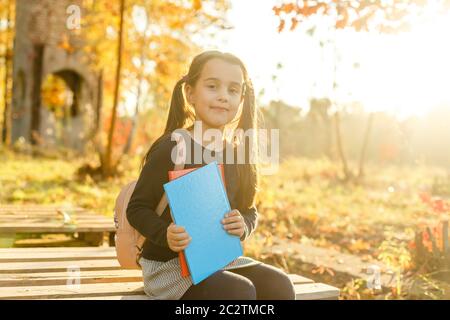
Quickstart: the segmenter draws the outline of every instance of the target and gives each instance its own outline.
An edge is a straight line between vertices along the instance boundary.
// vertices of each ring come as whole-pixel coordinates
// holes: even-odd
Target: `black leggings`
[[[192,285],[181,298],[181,300],[277,300],[295,300],[295,293],[293,284],[287,275],[280,269],[263,263],[259,265],[240,268],[226,271],[220,270],[210,276],[196,285]]]

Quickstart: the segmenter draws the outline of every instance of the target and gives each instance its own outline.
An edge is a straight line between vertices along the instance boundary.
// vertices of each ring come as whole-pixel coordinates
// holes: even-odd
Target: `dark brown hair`
[[[185,101],[183,93],[183,83],[194,87],[201,74],[203,68],[207,61],[214,58],[218,58],[230,63],[240,66],[244,79],[243,104],[240,117],[233,122],[238,121],[235,130],[241,129],[245,132],[249,129],[253,129],[252,134],[252,138],[254,142],[253,148],[244,147],[245,153],[245,163],[237,165],[238,174],[241,192],[238,195],[238,204],[240,208],[248,208],[254,205],[259,183],[259,179],[257,159],[258,150],[257,147],[257,137],[258,119],[261,115],[256,108],[254,89],[245,66],[241,60],[233,54],[214,50],[210,51],[206,51],[194,57],[189,69],[188,73],[177,82],[173,91],[166,126],[164,132],[152,145],[143,160],[142,165],[143,166],[149,154],[162,138],[176,130],[189,125],[188,129],[192,128],[195,118],[195,111]],[[240,140],[238,136],[234,136],[234,145],[246,142],[242,139]],[[255,161],[250,162],[250,151]]]

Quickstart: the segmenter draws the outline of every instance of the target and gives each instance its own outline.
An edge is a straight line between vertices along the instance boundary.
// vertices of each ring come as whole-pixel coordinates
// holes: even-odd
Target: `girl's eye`
[[[233,94],[237,94],[238,92],[238,90],[234,88],[230,89],[230,90]]]
[[[206,87],[213,89],[217,86],[214,85],[209,85]]]

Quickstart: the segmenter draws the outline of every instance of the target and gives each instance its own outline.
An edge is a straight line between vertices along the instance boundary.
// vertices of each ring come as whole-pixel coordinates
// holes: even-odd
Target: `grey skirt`
[[[142,268],[144,288],[146,295],[156,300],[179,300],[193,284],[191,276],[185,278],[181,276],[181,269],[178,257],[165,262],[161,261],[149,260],[141,257],[139,261]],[[253,259],[249,257],[240,256],[222,269],[223,270],[228,270],[262,264],[262,262]]]

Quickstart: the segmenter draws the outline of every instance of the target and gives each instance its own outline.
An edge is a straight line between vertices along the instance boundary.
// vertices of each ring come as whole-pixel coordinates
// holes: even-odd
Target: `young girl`
[[[200,148],[203,156],[207,144],[203,134],[194,134],[194,124],[201,123],[202,133],[209,129],[218,129],[223,135],[223,149],[208,149],[222,159],[229,159],[222,155],[230,147],[236,155],[237,139],[232,143],[225,140],[225,129],[234,125],[236,129],[248,130],[257,128],[257,114],[253,88],[245,67],[240,59],[231,54],[217,51],[206,51],[194,58],[187,74],[178,81],[173,91],[166,127],[163,135],[154,142],[144,159],[142,170],[127,208],[127,216],[130,224],[146,238],[141,257],[139,261],[143,271],[144,289],[147,295],[156,299],[282,299],[286,300],[295,299],[293,284],[282,270],[245,256],[240,257],[196,285],[193,285],[191,277],[181,277],[178,253],[189,245],[191,238],[182,226],[175,225],[172,221],[168,205],[160,217],[154,212],[163,194],[163,184],[168,182],[168,171],[175,169],[171,154],[177,142],[171,140],[171,134],[176,130],[182,129],[191,123],[187,130],[191,146],[190,159],[188,154],[185,168],[196,168],[206,164],[202,156],[201,163],[194,164],[194,152]],[[225,174],[225,184],[232,211],[226,214],[222,222],[224,228],[229,234],[240,237],[241,242],[247,239],[257,226],[257,210],[254,204],[258,182],[258,172],[254,161],[250,162],[249,150],[245,150],[245,162],[223,162]]]

